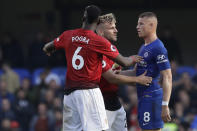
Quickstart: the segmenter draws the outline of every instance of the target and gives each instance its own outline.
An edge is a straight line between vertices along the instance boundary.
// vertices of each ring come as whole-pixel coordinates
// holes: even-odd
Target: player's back
[[[143,72],[147,71],[147,74],[145,75],[152,77],[153,79],[151,84],[149,85],[151,86],[145,86],[137,84],[138,97],[143,96],[143,95],[158,91],[162,91],[161,86],[160,88],[159,81],[160,71],[167,67],[171,67],[170,66],[167,55],[167,51],[164,46],[162,42],[158,39],[147,45],[142,45],[139,51],[138,55],[142,56],[144,59],[145,60],[137,64],[137,68],[136,75],[138,76],[142,74]]]
[[[111,44],[105,39],[95,34],[93,31],[89,30],[80,29],[76,29],[76,30],[65,31],[60,37],[56,39],[56,47],[58,47],[57,43],[62,39],[63,41],[63,47],[65,50],[67,62],[67,71],[66,84],[66,88],[73,88],[77,87],[84,88],[91,88],[97,86],[100,80],[102,69],[102,54],[104,54],[108,55],[105,50],[105,49],[109,49],[106,47],[110,47]],[[110,55],[108,56],[113,58],[112,54],[108,54]]]

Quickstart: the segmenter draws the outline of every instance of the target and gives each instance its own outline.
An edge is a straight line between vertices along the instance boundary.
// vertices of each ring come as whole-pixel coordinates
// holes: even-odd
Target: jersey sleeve
[[[95,42],[94,47],[92,47],[93,50],[109,58],[109,59],[113,59],[117,57],[119,54],[119,52],[115,46],[113,45],[107,40],[103,38],[103,39],[100,40],[102,41]]]
[[[154,57],[156,61],[156,63],[159,69],[159,71],[165,70],[171,68],[170,66],[170,62],[169,62],[167,50],[166,51],[165,47],[161,47],[163,48],[159,48],[155,53],[155,56]]]
[[[109,70],[110,69],[111,69],[109,62],[108,64],[108,59],[105,57],[103,57],[102,64],[102,73],[103,73]]]
[[[66,32],[63,33],[58,37],[54,40],[54,45],[56,49],[61,49],[65,47],[65,43],[66,39],[65,41],[66,37],[65,34],[66,36]]]

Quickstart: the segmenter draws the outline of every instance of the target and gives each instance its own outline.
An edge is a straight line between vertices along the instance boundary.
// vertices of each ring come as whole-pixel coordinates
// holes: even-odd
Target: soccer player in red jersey
[[[124,76],[117,74],[114,73],[115,70],[119,70],[120,68],[118,67],[121,67],[105,56],[103,56],[103,68],[102,72],[103,72],[101,80],[99,86],[102,92],[104,99],[105,106],[109,125],[109,129],[105,131],[127,131],[126,120],[126,114],[123,108],[120,103],[118,96],[118,85],[116,84],[129,84],[138,83],[143,85],[147,85],[151,82],[152,78],[150,77],[145,76],[145,73],[142,75],[138,77],[134,77]],[[116,28],[116,20],[115,16],[111,13],[101,16],[100,15],[99,21],[100,19],[99,25],[98,25],[96,30],[97,34],[102,36],[111,41],[116,42],[117,40],[117,32],[118,32]],[[113,45],[114,50],[117,50],[115,46]],[[131,72],[130,70],[129,73]]]
[[[137,56],[129,57],[124,57],[116,50],[113,47],[109,41],[98,35],[94,32],[97,26],[99,18],[101,11],[97,6],[92,5],[86,7],[84,14],[82,28],[77,29],[73,30],[69,30],[64,32],[57,38],[53,41],[48,43],[44,46],[43,50],[46,54],[50,56],[54,51],[60,49],[64,49],[65,51],[67,63],[67,71],[65,93],[64,98],[63,121],[63,131],[82,131],[80,130],[88,131],[99,131],[108,129],[108,123],[105,110],[103,99],[100,89],[98,88],[98,84],[100,80],[102,72],[102,60],[104,55],[110,59],[112,59],[121,65],[125,66],[129,66],[136,62],[140,62],[141,57]]]

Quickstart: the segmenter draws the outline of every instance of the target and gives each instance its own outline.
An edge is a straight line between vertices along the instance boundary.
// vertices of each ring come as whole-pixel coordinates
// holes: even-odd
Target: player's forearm
[[[134,62],[132,58],[130,57],[123,57],[121,54],[117,56],[114,60],[115,62],[124,67],[128,67],[132,65]]]
[[[116,84],[128,84],[128,85],[137,83],[138,82],[138,78],[136,77],[128,76],[120,75],[116,75],[116,79],[113,81],[115,85]]]
[[[136,76],[136,71],[134,70],[124,70],[120,72],[120,75],[131,76]]]
[[[114,84],[133,84],[137,82],[138,82],[138,78],[136,77],[132,77],[116,74],[115,75],[112,71],[108,71],[102,74],[102,75],[109,83]]]
[[[43,51],[47,53],[53,53],[55,50],[54,42],[52,41],[50,42],[44,45],[46,46],[43,47]]]
[[[171,94],[172,86],[172,78],[171,71],[168,71],[168,73],[165,73],[163,76],[162,84],[163,92],[163,101],[169,102]]]

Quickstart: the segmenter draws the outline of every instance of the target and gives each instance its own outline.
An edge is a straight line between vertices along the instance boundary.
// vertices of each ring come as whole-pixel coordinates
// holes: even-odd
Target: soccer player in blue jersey
[[[145,72],[147,69],[147,76],[149,76],[153,78],[152,82],[149,86],[145,86],[138,84],[137,83],[138,105],[138,118],[140,127],[145,131],[161,131],[161,128],[163,128],[163,122],[169,122],[171,119],[168,104],[170,99],[172,86],[172,77],[170,63],[168,59],[167,51],[162,42],[157,36],[156,32],[158,21],[157,23],[157,18],[155,14],[152,12],[145,12],[139,15],[139,17],[137,27],[138,36],[144,39],[144,43],[141,47],[139,51],[138,55],[142,56],[144,60],[138,63],[137,62],[136,75],[138,76]],[[161,84],[159,84],[159,79],[162,79]]]

